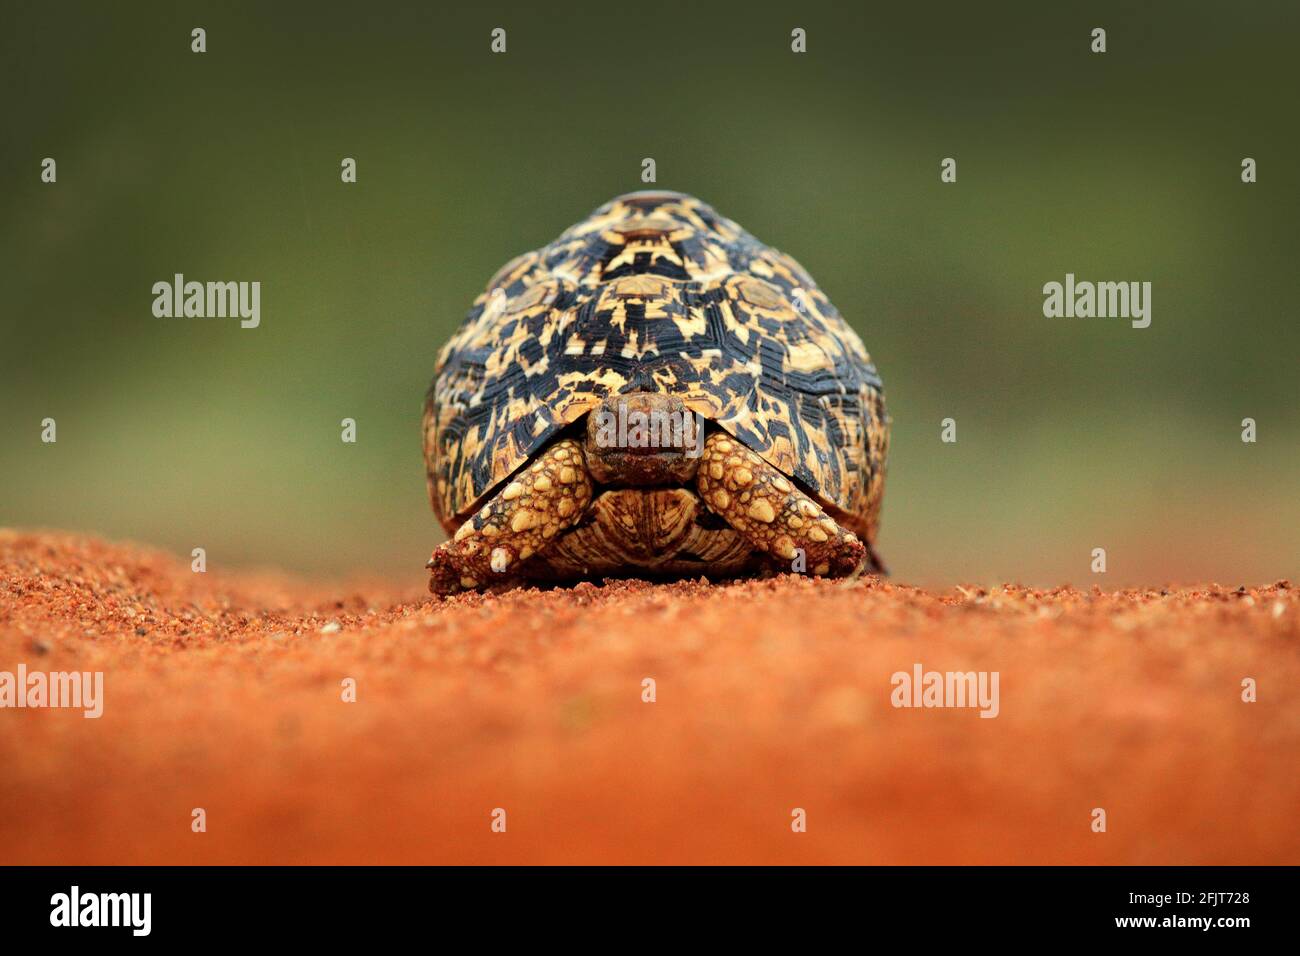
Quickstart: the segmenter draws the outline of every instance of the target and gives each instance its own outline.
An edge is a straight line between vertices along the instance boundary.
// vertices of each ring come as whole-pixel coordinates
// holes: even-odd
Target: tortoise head
[[[634,392],[610,395],[588,415],[585,448],[587,464],[593,478],[602,484],[635,487],[684,484],[694,478],[704,443],[704,418],[693,411],[676,395],[650,392]]]

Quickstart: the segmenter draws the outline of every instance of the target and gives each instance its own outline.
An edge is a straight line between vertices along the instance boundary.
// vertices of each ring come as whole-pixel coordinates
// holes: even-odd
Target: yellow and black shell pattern
[[[696,198],[672,192],[641,192],[613,199],[547,246],[509,261],[490,281],[440,356],[424,412],[424,445],[431,503],[449,533],[493,490],[560,432],[613,394],[646,391],[673,393],[837,511],[850,529],[873,541],[883,489],[889,430],[881,382],[862,342],[797,261],[764,244]]]

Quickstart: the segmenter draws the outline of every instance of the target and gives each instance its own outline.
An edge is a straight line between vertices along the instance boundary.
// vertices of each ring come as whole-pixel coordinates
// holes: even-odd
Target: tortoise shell
[[[763,244],[696,198],[672,192],[640,192],[613,199],[544,248],[512,259],[492,278],[440,355],[424,411],[424,445],[431,503],[449,533],[501,483],[560,432],[614,393],[649,391],[672,393],[800,484],[868,542],[874,539],[884,479],[889,431],[881,381],[861,340],[795,259]]]

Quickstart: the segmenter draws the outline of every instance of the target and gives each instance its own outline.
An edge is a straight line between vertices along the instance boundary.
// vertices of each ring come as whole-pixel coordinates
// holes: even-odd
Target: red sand
[[[0,710],[0,863],[642,862],[1300,864],[1300,599],[1289,585],[1117,592],[957,589],[937,594],[867,578],[847,585],[791,578],[726,585],[617,583],[436,601],[419,592],[379,588],[335,590],[267,575],[194,574],[184,562],[152,550],[61,534],[0,532],[0,670],[104,670],[106,711],[98,721],[64,710]],[[919,662],[927,669],[999,671],[1001,715],[983,720],[971,709],[894,709],[889,677]],[[1106,808],[1108,833],[1090,831],[1092,808]],[[1242,678],[1258,681],[1258,703],[1241,702]],[[807,833],[791,832],[791,808],[807,810]],[[340,701],[343,678],[357,679],[358,702]],[[206,809],[207,833],[191,832],[191,809]],[[507,810],[507,833],[490,832],[495,807]],[[644,677],[657,681],[657,702],[641,702]]]

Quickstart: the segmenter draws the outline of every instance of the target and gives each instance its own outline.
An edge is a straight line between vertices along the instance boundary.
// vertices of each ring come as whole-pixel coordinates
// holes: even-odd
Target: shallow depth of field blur
[[[1296,576],[1300,517],[1300,269],[1300,133],[1295,122],[1295,4],[979,5],[949,13],[824,3],[662,3],[486,6],[459,13],[437,4],[82,3],[11,6],[0,39],[5,121],[0,144],[0,524],[73,529],[208,553],[209,566],[275,566],[313,574],[377,573],[415,578],[440,535],[425,497],[418,418],[437,352],[488,278],[511,256],[546,243],[607,198],[640,187],[641,159],[656,159],[659,187],[690,191],[802,262],[865,340],[884,378],[895,429],[880,548],[900,582],[1142,585],[1214,578],[1228,585]],[[1041,287],[1070,271],[1081,279],[1152,281],[1153,325],[1137,331],[1122,319],[1044,319]],[[262,327],[241,331],[236,320],[154,318],[151,285],[180,271],[189,279],[262,282]],[[1109,53],[1089,53],[1091,27],[1107,27]],[[1089,573],[1092,548],[1108,549],[1109,574]],[[359,183],[340,183],[341,158],[357,158]],[[958,183],[939,183],[940,160],[958,159]],[[1242,157],[1259,161],[1259,183],[1240,183]],[[488,33],[507,28],[508,53],[491,55]],[[43,157],[58,160],[58,184],[38,181]],[[808,54],[789,52],[794,26],[808,30]],[[207,29],[208,53],[190,53],[192,27]],[[358,444],[339,441],[342,418],[357,419]],[[1242,418],[1258,420],[1259,442],[1241,443]],[[44,417],[57,419],[58,444],[40,443]],[[939,443],[943,418],[957,420],[957,444]]]

